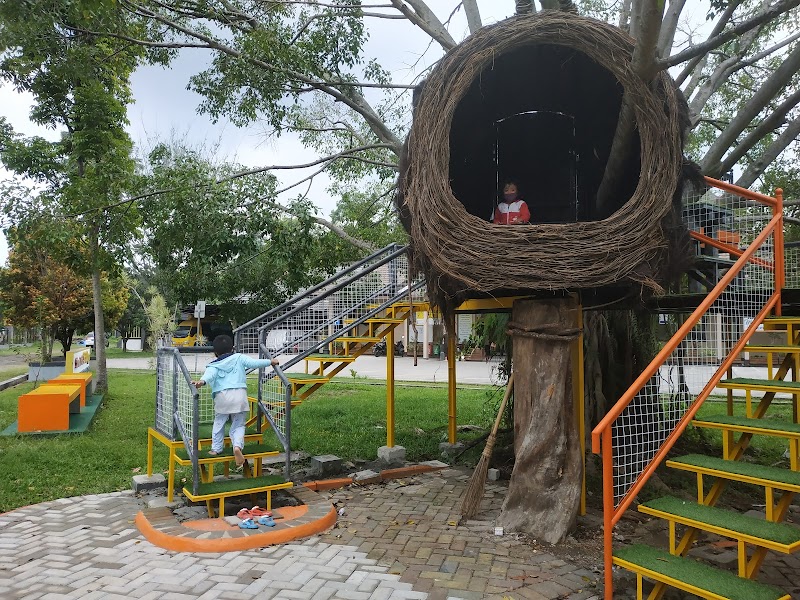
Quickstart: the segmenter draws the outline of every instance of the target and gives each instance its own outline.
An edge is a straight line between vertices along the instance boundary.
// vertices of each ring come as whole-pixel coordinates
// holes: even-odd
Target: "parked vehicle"
[[[203,345],[204,346],[212,344],[215,337],[219,335],[228,335],[233,337],[232,327],[230,322],[204,318],[200,319],[198,331],[198,319],[188,319],[180,322],[172,335],[172,342],[175,347],[183,347]]]
[[[95,336],[94,332],[89,332],[84,337],[81,343],[87,347],[95,347]],[[109,343],[110,333],[107,333],[105,337],[105,346],[109,348]]]
[[[378,342],[377,342],[373,348],[373,352],[374,356],[386,356],[387,352],[387,347],[385,339],[382,339]],[[405,350],[402,341],[397,341],[394,345],[394,355],[401,357],[405,356]]]

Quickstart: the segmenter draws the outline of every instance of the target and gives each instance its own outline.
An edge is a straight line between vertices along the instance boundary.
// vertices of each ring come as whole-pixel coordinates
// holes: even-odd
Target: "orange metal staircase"
[[[790,598],[786,593],[754,580],[768,551],[791,553],[800,550],[800,530],[782,524],[795,493],[800,492],[800,422],[798,416],[800,357],[800,319],[781,316],[781,291],[784,285],[783,205],[780,189],[773,198],[709,179],[710,190],[695,199],[694,214],[715,215],[730,235],[713,237],[695,230],[693,238],[724,253],[729,265],[701,304],[676,327],[674,335],[592,432],[593,452],[602,455],[603,476],[605,598],[614,598],[614,565],[634,572],[637,579],[637,598],[644,598],[646,580],[651,582],[648,599],[659,599],[669,585],[704,598],[771,599]],[[697,480],[697,503],[668,498],[644,503],[638,510],[667,521],[671,547],[662,550],[643,546],[614,548],[614,528],[689,424],[722,431],[723,457],[692,456],[671,458],[667,466],[693,473]],[[735,539],[739,557],[737,573],[718,571],[687,556],[699,534],[704,531]],[[715,506],[730,480],[763,487],[767,507],[763,521],[726,512]],[[767,435],[787,440],[790,456],[789,468],[781,469],[741,461],[754,435]],[[750,352],[784,357],[777,370],[754,377],[733,377]],[[790,394],[794,402],[791,421],[766,420],[776,393]],[[749,342],[763,324],[766,329],[786,331],[786,343],[775,347]],[[725,415],[697,414],[717,388],[726,394]],[[757,407],[752,407],[753,393],[761,396]],[[709,488],[704,484],[707,478],[715,479]]]

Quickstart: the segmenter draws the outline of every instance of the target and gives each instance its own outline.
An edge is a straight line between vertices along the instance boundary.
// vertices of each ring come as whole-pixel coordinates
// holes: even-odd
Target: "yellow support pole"
[[[387,447],[392,448],[395,444],[395,392],[394,369],[394,327],[390,327],[387,333],[386,338],[387,374],[387,382],[386,386],[387,390],[386,400],[387,418]]]
[[[586,515],[586,467],[585,406],[584,359],[583,336],[583,320],[582,307],[578,299],[577,304],[577,327],[581,333],[573,345],[572,353],[573,406],[580,443],[583,466],[583,474],[580,505],[580,515]]]
[[[454,313],[450,315],[448,327],[447,353],[448,369],[448,442],[454,445],[457,441],[457,426],[456,415],[457,411],[456,394],[456,361],[457,343],[456,318]]]

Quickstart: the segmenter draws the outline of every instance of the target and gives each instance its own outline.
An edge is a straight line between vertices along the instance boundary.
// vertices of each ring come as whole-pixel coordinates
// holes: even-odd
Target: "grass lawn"
[[[0,482],[0,512],[57,498],[127,489],[134,474],[146,472],[146,430],[153,423],[155,372],[109,370],[109,391],[88,433],[75,435],[0,437],[0,463],[4,472]],[[386,442],[385,386],[348,381],[326,385],[310,400],[292,412],[293,448],[315,455],[333,453],[345,459],[375,459],[377,448]],[[438,444],[447,438],[447,390],[445,386],[414,384],[410,387],[398,385],[396,392],[396,444],[406,446],[409,460],[438,459]],[[459,423],[489,426],[501,393],[491,387],[479,388],[459,389]],[[27,383],[0,393],[0,430],[16,420],[18,396],[33,386]],[[167,468],[167,451],[161,444],[155,443],[155,471]],[[187,469],[178,475],[178,481],[188,473]]]

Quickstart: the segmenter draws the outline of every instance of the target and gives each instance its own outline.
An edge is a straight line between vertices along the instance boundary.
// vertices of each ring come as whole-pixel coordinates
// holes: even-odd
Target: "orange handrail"
[[[739,257],[741,257],[744,251],[735,246],[726,243],[715,239],[698,232],[691,230],[689,231],[690,237],[702,243],[704,243]],[[775,269],[773,263],[755,257],[751,259],[753,263],[771,270]]]
[[[774,208],[778,201],[774,198],[736,186],[732,184],[708,177],[704,177],[704,180],[711,186],[731,193],[738,196],[764,204]]]
[[[781,215],[775,215],[765,228],[730,269],[725,274],[709,294],[694,311],[635,381],[621,398],[592,431],[592,450],[595,454],[600,453],[600,437],[622,413],[638,392],[649,380],[678,346],[683,339],[702,317],[744,267],[748,263],[755,252],[766,239],[782,222]]]
[[[613,600],[613,528],[685,429],[759,326],[773,309],[779,316],[781,307],[781,291],[785,281],[783,237],[783,201],[782,190],[776,189],[776,197],[772,198],[710,178],[705,178],[708,184],[745,198],[771,206],[773,215],[764,229],[745,251],[696,232],[690,232],[693,237],[738,256],[737,260],[646,368],[594,429],[592,433],[592,451],[596,454],[602,452],[602,477],[603,481],[605,594],[606,600]],[[757,264],[773,271],[775,289],[756,317],[728,354],[652,457],[620,499],[619,504],[615,506],[614,479],[614,444],[611,427],[641,390],[662,366],[748,263]],[[772,263],[754,256],[756,251],[764,244],[770,234],[774,234],[774,259]]]

